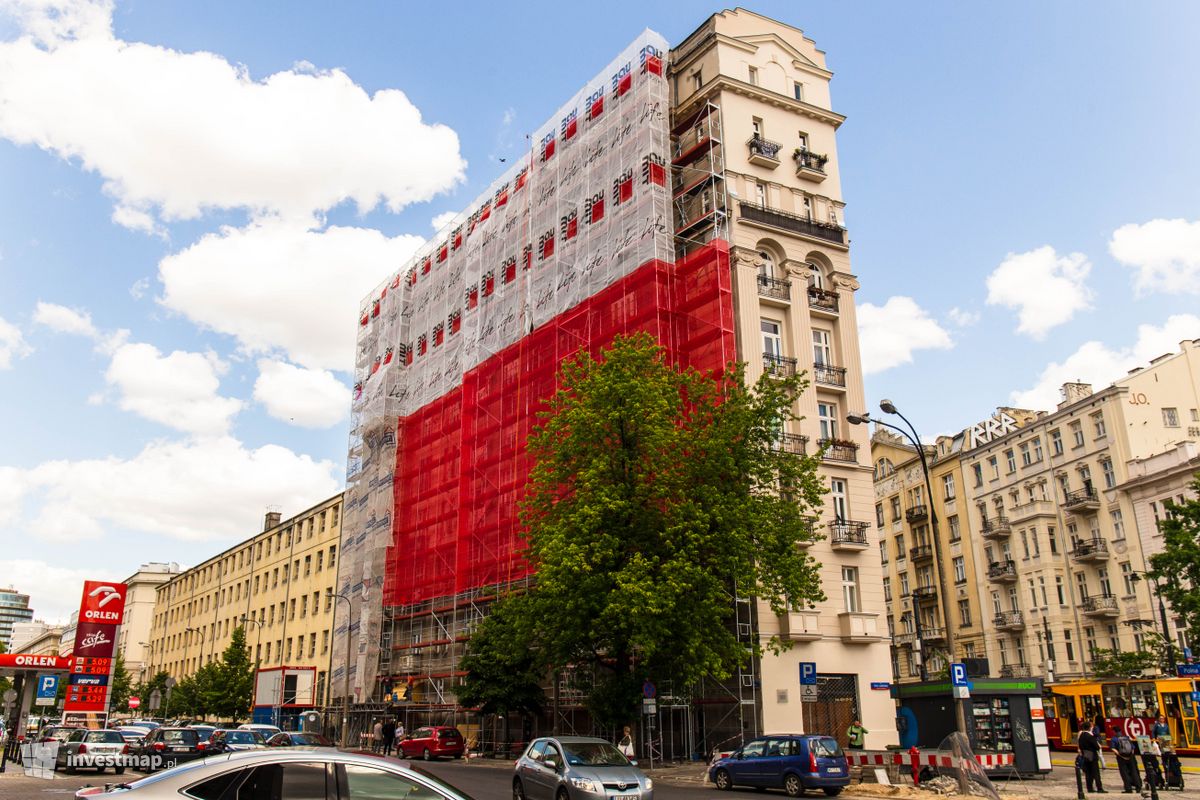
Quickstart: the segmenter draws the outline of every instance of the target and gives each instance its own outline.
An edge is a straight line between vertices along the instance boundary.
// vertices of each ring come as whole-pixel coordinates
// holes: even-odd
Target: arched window
[[[820,265],[814,262],[809,262],[807,265],[811,271],[811,275],[809,279],[809,287],[819,290],[823,290],[826,288],[824,271]]]
[[[895,468],[893,462],[886,458],[881,458],[875,464],[874,478],[877,480],[895,473]]]

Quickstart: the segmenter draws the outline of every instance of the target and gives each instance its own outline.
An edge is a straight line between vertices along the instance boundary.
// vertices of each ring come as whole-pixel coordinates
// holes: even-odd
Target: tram
[[[1045,686],[1043,701],[1047,734],[1052,748],[1073,750],[1081,722],[1103,716],[1106,742],[1118,730],[1133,738],[1150,734],[1159,715],[1165,716],[1172,740],[1179,755],[1200,756],[1200,725],[1197,718],[1196,688],[1189,678],[1161,678],[1157,679],[1103,679],[1053,684]]]

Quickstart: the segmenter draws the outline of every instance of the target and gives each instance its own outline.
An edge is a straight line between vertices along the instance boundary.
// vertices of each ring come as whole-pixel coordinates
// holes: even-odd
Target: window
[[[1075,448],[1082,447],[1084,444],[1084,437],[1081,423],[1077,421],[1069,423],[1069,427]]]
[[[1100,592],[1102,597],[1107,597],[1112,595],[1111,586],[1106,566],[1098,569],[1098,572]]]
[[[961,535],[960,523],[958,515],[952,515],[948,517],[949,539],[950,542],[960,541]]]
[[[905,538],[903,534],[900,534],[895,537],[896,559],[898,561],[906,560],[907,556],[907,552],[905,546]]]
[[[1032,441],[1033,455],[1033,463],[1042,462],[1043,456],[1042,443],[1039,436]]]
[[[1099,412],[1091,415],[1091,418],[1094,428],[1095,439],[1105,438],[1106,434],[1106,428],[1103,414]]]
[[[965,561],[963,556],[958,556],[953,558],[953,567],[956,583],[964,583],[966,580]]]
[[[834,518],[839,522],[847,519],[847,485],[845,479],[834,478],[830,478],[830,505],[834,514]]]
[[[909,576],[907,572],[903,572],[899,574],[900,579],[901,597],[907,597],[911,594]],[[904,621],[907,631],[909,624],[909,618],[905,616]]]
[[[317,556],[316,566],[316,570],[319,572],[323,570],[324,560],[324,551],[318,551]]]
[[[1019,534],[1021,542],[1024,559],[1028,560],[1031,556],[1027,531],[1024,529],[1020,529]]]
[[[1019,447],[1021,455],[1022,466],[1029,466],[1032,462],[1031,444],[1027,442],[1025,443],[1021,443]]]
[[[858,569],[855,567],[847,567],[843,566],[841,571],[842,575],[842,587],[845,610],[852,613],[857,613],[860,609],[858,578]]]
[[[1041,597],[1041,606],[1044,608],[1048,606],[1047,592],[1045,578],[1039,575],[1038,579],[1039,589]]]
[[[818,402],[818,413],[820,436],[821,439],[831,440],[838,438],[838,426],[837,407],[835,403]]]
[[[1015,452],[1011,449],[1007,449],[1004,454],[1006,459],[1007,469],[1007,473],[1014,473],[1016,468]]]
[[[949,501],[954,500],[956,496],[955,489],[955,483],[954,474],[952,473],[942,476],[944,501]]]
[[[1111,489],[1115,487],[1116,483],[1116,477],[1112,461],[1108,459],[1104,459],[1099,463],[1102,469],[1104,482],[1107,489]]]
[[[997,616],[1003,615],[1003,608],[1001,604],[999,592],[995,591],[991,591],[991,597],[994,614]]]
[[[772,320],[762,319],[760,322],[760,328],[762,335],[764,357],[782,357],[782,346],[781,327],[780,323]]]
[[[901,520],[901,512],[900,497],[895,496],[890,499],[890,515],[893,522]]]
[[[693,87],[694,91],[699,91],[703,85],[703,81],[702,72],[698,70],[693,74]]]
[[[748,69],[748,82],[752,85],[758,85],[758,71],[756,67],[750,66]]]
[[[885,520],[883,504],[878,502],[875,506],[876,519],[877,527],[883,528],[885,524]]]
[[[309,576],[311,572],[312,564],[312,555],[306,555],[304,559],[304,576]]]
[[[892,602],[891,583],[891,578],[885,576],[883,579],[883,588],[884,598],[886,602]]]
[[[1075,661],[1075,655],[1072,632],[1070,629],[1065,629],[1064,632],[1065,647],[1066,657],[1068,661]]]
[[[1162,417],[1164,426],[1173,428],[1180,426],[1178,412],[1177,408],[1164,407],[1162,410]]]
[[[814,365],[831,365],[833,362],[829,331],[818,329],[812,330],[813,354],[813,361]]]
[[[1063,577],[1060,575],[1056,575],[1055,579],[1057,600],[1060,605],[1066,605],[1064,585]]]
[[[1058,539],[1056,534],[1056,530],[1053,526],[1049,526],[1047,535],[1051,554],[1058,554]]]
[[[337,549],[337,545],[331,545],[328,550],[328,566],[332,569],[335,565],[335,558]]]
[[[974,481],[974,486],[977,487],[981,486],[983,482],[983,476],[982,465],[978,463],[972,465]]]
[[[1097,650],[1097,646],[1094,627],[1084,627],[1085,648],[1088,653],[1090,658],[1095,658],[1095,651]]]
[[[880,539],[879,546],[881,561],[881,563],[885,565],[889,562],[889,554],[887,542],[885,539]]]
[[[1124,591],[1125,596],[1135,596],[1135,587],[1132,579],[1133,575],[1131,563],[1127,562],[1121,562],[1120,567],[1121,574]]]
[[[960,618],[960,627],[967,627],[971,625],[970,603],[967,599],[958,600],[958,611]]]
[[[307,594],[301,598],[301,605],[300,614],[301,618],[306,617],[308,612],[308,603],[309,599]]]
[[[1063,454],[1064,450],[1062,440],[1061,431],[1057,429],[1050,431],[1050,446],[1052,455],[1058,456]]]
[[[329,647],[329,630],[325,628],[322,632],[321,654],[327,654]]]
[[[992,456],[988,458],[988,463],[991,475],[991,480],[999,480],[999,473],[998,460],[996,456]]]
[[[793,82],[793,89],[794,99],[800,101],[804,101],[803,92],[803,87],[802,83],[798,82]]]
[[[1089,595],[1085,573],[1079,572],[1074,575],[1075,576],[1078,600],[1082,602],[1088,599]]]
[[[1122,539],[1126,536],[1123,527],[1123,516],[1120,509],[1113,509],[1110,514],[1113,530],[1113,536],[1117,539]]]

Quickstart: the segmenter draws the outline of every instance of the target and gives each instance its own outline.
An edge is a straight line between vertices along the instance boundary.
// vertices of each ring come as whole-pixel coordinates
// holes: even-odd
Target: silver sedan
[[[322,748],[288,748],[223,754],[189,762],[131,783],[109,784],[103,787],[86,787],[76,792],[75,798],[121,798],[125,800],[178,800],[182,797],[266,800],[285,798],[363,800],[473,800],[466,793],[406,763],[365,754],[342,753]]]

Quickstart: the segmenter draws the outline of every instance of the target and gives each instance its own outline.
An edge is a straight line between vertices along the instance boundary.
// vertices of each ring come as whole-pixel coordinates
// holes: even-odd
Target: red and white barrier
[[[923,767],[957,768],[956,757],[948,751],[935,750],[919,751],[916,747],[906,752],[898,751],[845,751],[849,764],[868,767],[873,766],[880,767],[894,765],[911,767],[914,783],[919,783],[919,771]],[[993,769],[1012,766],[1014,762],[1014,754],[985,754],[975,755],[974,759],[985,769]]]

